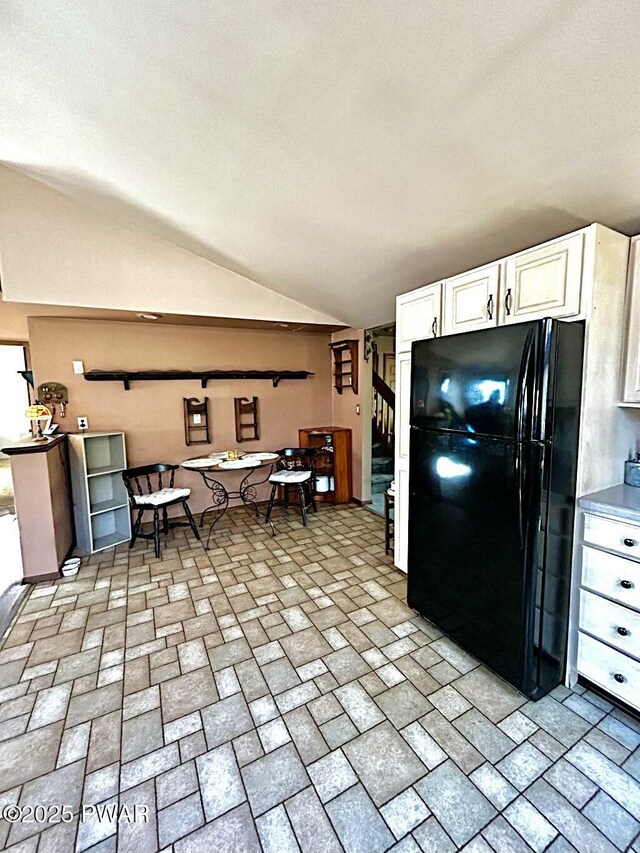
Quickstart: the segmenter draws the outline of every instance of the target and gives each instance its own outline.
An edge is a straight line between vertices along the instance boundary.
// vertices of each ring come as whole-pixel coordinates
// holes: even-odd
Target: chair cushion
[[[161,490],[140,496],[134,496],[134,503],[139,506],[160,506],[176,500],[184,499],[190,497],[190,489],[184,488],[165,488]]]
[[[283,470],[275,473],[269,477],[269,481],[273,484],[284,484],[301,483],[310,479],[311,475],[311,471],[295,470]]]

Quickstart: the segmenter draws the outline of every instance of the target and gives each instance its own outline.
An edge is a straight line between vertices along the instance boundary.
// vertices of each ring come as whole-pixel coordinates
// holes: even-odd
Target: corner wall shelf
[[[195,379],[201,381],[201,388],[206,388],[209,381],[218,380],[270,379],[276,388],[281,380],[289,379],[302,380],[314,375],[311,371],[302,371],[248,370],[244,371],[234,370],[210,370],[204,371],[172,370],[164,371],[158,370],[138,371],[98,370],[85,372],[84,377],[87,381],[122,382],[125,390],[130,390],[130,382],[135,381],[158,381]]]
[[[334,383],[334,387],[340,395],[344,388],[350,388],[357,396],[358,392],[358,339],[350,339],[348,340],[342,340],[330,343],[329,346],[333,353],[334,365],[333,375]]]

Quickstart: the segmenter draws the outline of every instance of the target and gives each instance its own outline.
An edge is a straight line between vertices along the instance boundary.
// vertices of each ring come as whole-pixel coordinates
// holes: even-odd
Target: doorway
[[[371,468],[370,472],[371,498],[368,508],[380,515],[384,515],[384,495],[394,479],[394,429],[395,407],[395,322],[367,330],[365,334],[365,359],[369,361],[371,368],[371,389],[371,429],[369,433],[371,444]]]
[[[29,385],[19,372],[28,370],[28,353],[26,344],[18,342],[0,342],[0,389],[2,389],[2,404],[0,408],[0,448],[19,440],[28,434],[29,426],[25,416],[25,411],[30,402]],[[0,516],[15,513],[14,500],[9,457],[0,452]]]
[[[26,588],[22,583],[22,563],[18,525],[15,510],[14,496],[9,456],[0,452],[0,551],[2,558],[0,569],[0,633],[4,633],[18,607]],[[25,411],[31,401],[29,384],[19,371],[28,371],[29,355],[27,345],[21,342],[0,342],[0,387],[2,398],[0,409],[0,449],[29,435],[29,423],[25,416]]]

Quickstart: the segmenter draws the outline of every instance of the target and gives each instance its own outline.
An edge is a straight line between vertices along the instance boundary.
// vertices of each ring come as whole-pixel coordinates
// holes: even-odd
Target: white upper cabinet
[[[500,264],[496,263],[446,280],[443,285],[443,299],[444,305],[442,334],[446,335],[492,327],[497,325],[499,294]]]
[[[439,282],[399,296],[397,300],[397,316],[396,347],[398,352],[409,351],[413,341],[441,335],[442,291],[442,283]]]
[[[625,312],[627,325],[626,332],[626,343],[622,387],[622,403],[636,406],[640,406],[640,237],[634,237],[631,242],[631,248]]]
[[[579,315],[580,307],[584,236],[581,232],[570,236],[515,255],[506,260],[504,284],[500,301],[499,316],[500,324],[516,323],[548,317],[566,317]]]

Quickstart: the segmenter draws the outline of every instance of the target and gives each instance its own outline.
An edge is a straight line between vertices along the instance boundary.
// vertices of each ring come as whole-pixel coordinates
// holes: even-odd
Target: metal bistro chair
[[[155,556],[160,557],[160,510],[162,510],[163,533],[167,534],[170,529],[181,526],[190,526],[197,540],[200,540],[200,535],[188,504],[191,489],[185,488],[174,488],[175,471],[180,466],[165,464],[151,464],[122,471],[122,475],[129,497],[131,508],[137,512],[129,547],[132,548],[137,538],[153,539],[155,547]],[[167,508],[182,503],[187,522],[168,521]],[[140,533],[142,518],[145,511],[153,511],[153,533],[146,534]],[[163,475],[170,471],[165,486],[163,482]]]
[[[285,448],[277,451],[280,456],[277,465],[277,469],[269,478],[272,488],[265,517],[266,521],[270,521],[271,512],[276,502],[276,494],[279,486],[283,489],[283,499],[282,504],[286,510],[289,505],[289,491],[292,486],[297,490],[300,506],[303,526],[307,526],[307,509],[310,505],[314,512],[317,512],[313,491],[313,483],[315,459],[315,449],[309,448]]]

